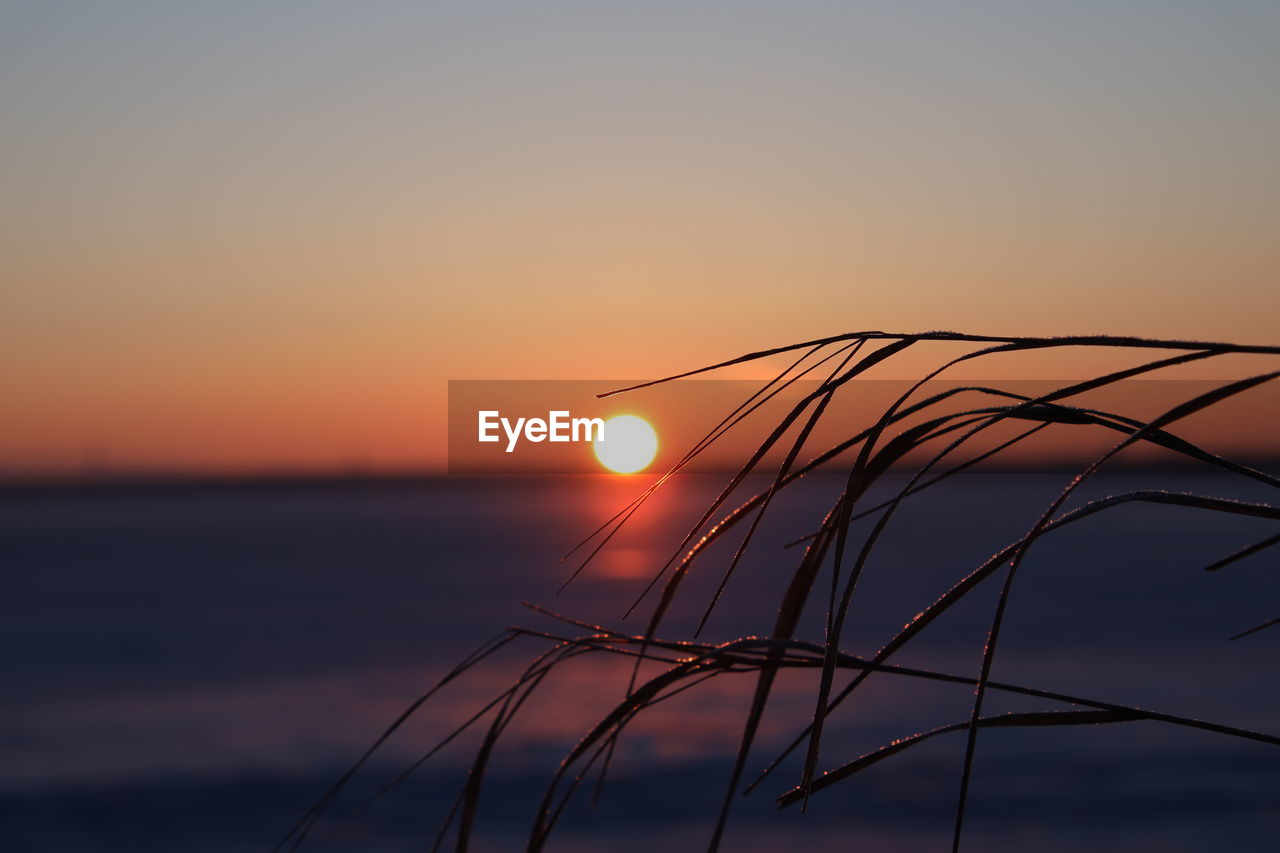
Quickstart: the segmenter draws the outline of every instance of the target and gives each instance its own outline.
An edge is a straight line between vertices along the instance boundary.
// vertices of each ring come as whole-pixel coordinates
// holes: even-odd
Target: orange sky
[[[188,11],[37,3],[0,12],[0,94],[7,109],[0,208],[1,470],[8,473],[164,470],[234,471],[433,468],[444,461],[447,379],[660,376],[757,348],[866,327],[906,332],[937,328],[1001,334],[1117,333],[1275,343],[1280,304],[1280,170],[1275,7],[1086,3],[1056,10],[995,3],[931,10],[655,3],[629,9],[563,2],[498,11],[456,7],[264,8],[244,2]],[[981,375],[1076,376],[1092,366],[1076,359],[983,368]],[[908,376],[942,353],[911,353],[883,376]]]

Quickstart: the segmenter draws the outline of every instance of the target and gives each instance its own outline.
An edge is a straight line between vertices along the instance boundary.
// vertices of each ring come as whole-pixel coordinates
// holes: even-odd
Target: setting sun
[[[655,429],[643,418],[633,415],[619,415],[605,421],[604,438],[593,442],[595,456],[605,468],[617,473],[627,474],[641,471],[653,461],[658,447],[658,440]]]

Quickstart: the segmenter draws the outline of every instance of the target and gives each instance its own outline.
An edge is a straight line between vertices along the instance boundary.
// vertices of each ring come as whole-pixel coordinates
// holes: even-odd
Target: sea
[[[703,473],[665,482],[565,586],[592,546],[567,553],[655,482],[648,476],[350,478],[13,485],[0,490],[0,850],[93,853],[270,851],[398,716],[478,646],[511,626],[531,629],[435,692],[368,760],[311,828],[300,850],[372,853],[456,849],[458,817],[445,824],[497,712],[492,708],[422,763],[420,759],[510,687],[554,639],[592,633],[544,611],[631,634],[642,632],[663,584],[646,591],[728,479]],[[1280,548],[1207,573],[1204,566],[1276,532],[1276,521],[1169,505],[1130,502],[1046,535],[1029,550],[1012,587],[991,669],[995,680],[1278,736],[1280,731],[1280,627],[1230,638],[1280,614]],[[1158,720],[1086,725],[984,728],[978,736],[961,849],[976,851],[1275,851],[1280,834],[1280,746]],[[652,706],[625,727],[603,778],[597,763],[585,775],[547,842],[547,851],[704,851],[725,793],[756,681],[753,672],[727,672]],[[855,586],[840,646],[867,657],[964,576],[1034,524],[1074,475],[1064,471],[988,471],[961,474],[909,497],[886,525]],[[804,749],[791,753],[745,797],[735,792],[722,851],[949,851],[966,739],[960,730],[923,740],[785,809],[775,799],[800,782]],[[589,653],[557,663],[503,730],[485,765],[469,850],[523,851],[538,805],[566,754],[625,697],[635,663],[623,654]],[[791,542],[816,530],[845,481],[840,474],[813,474],[776,494],[717,600],[716,593],[747,531],[742,524],[700,555],[657,634],[690,641],[714,599],[700,643],[770,635],[781,597],[804,551]],[[828,716],[817,770],[832,770],[905,737],[969,719],[973,687],[877,672]],[[1003,573],[977,586],[889,661],[972,678],[978,673]],[[1151,488],[1274,504],[1275,489],[1242,476],[1181,469],[1102,472],[1080,484],[1063,509],[1109,495]],[[777,682],[738,788],[754,780],[802,731],[814,713],[820,670],[787,670]],[[822,643],[833,583],[829,561],[816,582],[799,636]],[[1069,704],[989,691],[983,714],[1081,709]],[[895,472],[859,505],[872,506],[907,483]],[[856,521],[846,562],[851,562],[875,518]],[[725,507],[769,483],[752,477]]]

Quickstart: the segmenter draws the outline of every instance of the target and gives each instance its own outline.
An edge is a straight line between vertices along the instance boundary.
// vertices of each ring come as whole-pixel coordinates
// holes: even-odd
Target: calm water
[[[720,484],[716,478],[686,478],[656,499],[563,596],[557,557],[635,494],[639,480],[583,477],[552,480],[442,480],[405,483],[7,493],[0,501],[1,601],[0,848],[25,851],[231,851],[268,849],[335,776],[425,687],[479,642],[509,624],[553,625],[519,606],[527,598],[594,621],[640,629],[620,616]],[[995,669],[996,678],[1280,733],[1279,628],[1228,644],[1225,637],[1280,613],[1280,575],[1274,551],[1209,575],[1200,566],[1272,532],[1275,523],[1166,507],[1131,507],[1062,531],[1033,551],[1012,600]],[[966,850],[1274,850],[1280,827],[1280,749],[1148,723],[982,733]],[[747,679],[719,678],[638,718],[619,748],[616,767],[596,806],[570,809],[551,850],[696,850],[705,844],[750,693]],[[856,596],[845,648],[870,654],[910,617],[1031,522],[1068,476],[1055,474],[982,474],[924,495],[889,530]],[[933,739],[815,797],[807,814],[773,809],[771,798],[795,783],[795,762],[737,805],[726,850],[944,850],[949,844],[963,735]],[[441,694],[382,753],[304,849],[384,851],[425,850],[459,787],[475,740],[452,747],[356,819],[350,809],[494,695],[539,648],[529,641]],[[508,734],[487,778],[476,850],[520,850],[532,808],[559,759],[621,695],[628,669],[593,657],[553,675]],[[708,629],[711,640],[770,631],[776,599],[799,555],[781,544],[814,528],[839,483],[820,476],[775,507]],[[831,768],[889,740],[965,717],[970,691],[877,675],[832,723],[822,765]],[[898,661],[971,675],[976,671],[995,588],[980,591],[929,629]],[[762,768],[811,713],[815,675],[784,680],[749,767]],[[1089,494],[1155,485],[1253,500],[1275,499],[1259,484],[1213,476],[1127,474],[1100,477]],[[736,537],[693,578],[666,634],[687,634],[717,583]],[[988,711],[1049,707],[994,697]]]

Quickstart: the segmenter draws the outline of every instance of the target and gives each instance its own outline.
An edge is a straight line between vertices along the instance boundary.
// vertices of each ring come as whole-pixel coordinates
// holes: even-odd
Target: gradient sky
[[[1280,4],[1270,2],[920,3],[506,3],[8,2],[0,6],[0,234],[1,470],[9,472],[169,469],[234,470],[428,467],[443,462],[447,378],[577,378],[658,375],[770,345],[860,328],[1035,334],[1106,332],[1274,343],[1280,307]]]

